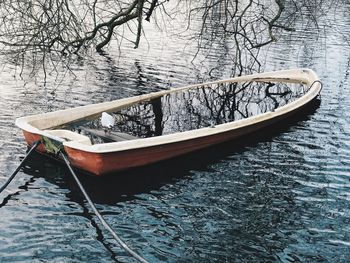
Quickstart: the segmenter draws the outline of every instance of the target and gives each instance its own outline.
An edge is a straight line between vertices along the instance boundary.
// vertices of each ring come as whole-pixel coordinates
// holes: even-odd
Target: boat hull
[[[295,110],[288,113],[263,122],[257,123],[222,133],[198,138],[189,140],[149,147],[128,150],[116,152],[100,153],[93,153],[80,150],[65,146],[64,149],[68,156],[73,166],[87,172],[98,176],[115,173],[129,169],[145,166],[173,158],[204,149],[230,141],[233,142],[249,135],[269,128],[273,129],[274,125],[278,124],[304,112],[306,108],[318,98],[315,99]],[[40,135],[23,131],[26,142],[30,145],[41,139]],[[48,154],[42,144],[36,149],[40,153],[46,155]],[[51,155],[51,157],[58,158],[58,156]]]
[[[321,90],[321,84],[317,76],[311,69],[297,69],[259,74],[220,81],[214,83],[258,81],[269,82],[281,82],[300,83],[308,87],[307,93],[297,100],[271,111],[244,119],[201,129],[147,138],[141,138],[134,140],[92,145],[88,137],[69,131],[54,128],[71,122],[100,114],[105,111],[113,110],[147,100],[153,99],[176,91],[170,90],[158,92],[105,103],[85,106],[77,108],[19,118],[15,124],[22,129],[27,144],[31,145],[36,141],[46,138],[59,141],[73,166],[92,174],[99,176],[155,163],[176,157],[230,141],[238,140],[242,137],[272,126],[297,114],[304,116],[303,112],[317,97]],[[36,149],[40,153],[58,158],[58,154],[49,154],[46,146],[42,144]],[[201,84],[181,88],[176,90],[181,91],[205,86]]]

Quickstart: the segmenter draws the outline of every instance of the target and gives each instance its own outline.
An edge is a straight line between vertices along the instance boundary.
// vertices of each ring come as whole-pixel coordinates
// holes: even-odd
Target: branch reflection
[[[293,101],[301,96],[305,93],[305,86],[300,84],[295,84],[255,82],[249,82],[245,83],[230,83],[212,84],[191,89],[184,91],[171,93],[154,99],[127,107],[112,113],[116,121],[112,131],[126,133],[143,138],[164,135],[179,132],[183,132],[217,125],[239,120],[274,110]],[[96,129],[103,129],[99,119],[86,122],[85,127]],[[81,127],[81,122],[72,125],[72,127]]]

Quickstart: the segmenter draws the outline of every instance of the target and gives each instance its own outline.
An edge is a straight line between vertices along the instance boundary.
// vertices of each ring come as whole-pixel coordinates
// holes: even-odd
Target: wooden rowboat
[[[96,175],[101,175],[154,163],[175,157],[228,141],[233,140],[271,125],[299,112],[316,98],[321,90],[321,83],[314,71],[307,69],[295,69],[256,74],[178,88],[107,102],[41,114],[18,118],[15,123],[23,132],[26,141],[29,146],[40,139],[43,143],[36,150],[41,153],[56,156],[59,150],[66,152],[71,164],[75,167]],[[100,117],[103,112],[107,112],[115,120],[115,124],[108,128],[101,129]]]

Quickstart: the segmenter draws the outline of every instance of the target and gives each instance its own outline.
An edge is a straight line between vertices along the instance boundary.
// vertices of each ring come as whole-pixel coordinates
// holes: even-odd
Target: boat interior
[[[248,82],[220,83],[214,83],[169,93],[144,101],[125,106],[114,110],[107,110],[114,123],[109,127],[103,126],[101,120],[102,112],[91,117],[53,128],[52,132],[57,134],[59,130],[63,136],[63,129],[67,131],[65,138],[69,140],[74,139],[86,144],[95,144],[121,141],[152,137],[209,127],[242,119],[274,110],[299,98],[307,92],[308,87],[300,83],[274,83],[267,81],[250,81]]]

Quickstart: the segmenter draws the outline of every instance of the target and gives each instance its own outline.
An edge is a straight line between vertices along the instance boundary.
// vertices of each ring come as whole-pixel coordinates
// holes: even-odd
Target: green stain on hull
[[[56,155],[60,153],[58,152],[64,151],[64,147],[62,142],[57,140],[52,139],[45,136],[42,136],[42,142],[45,147],[46,151],[49,153],[55,154]]]

